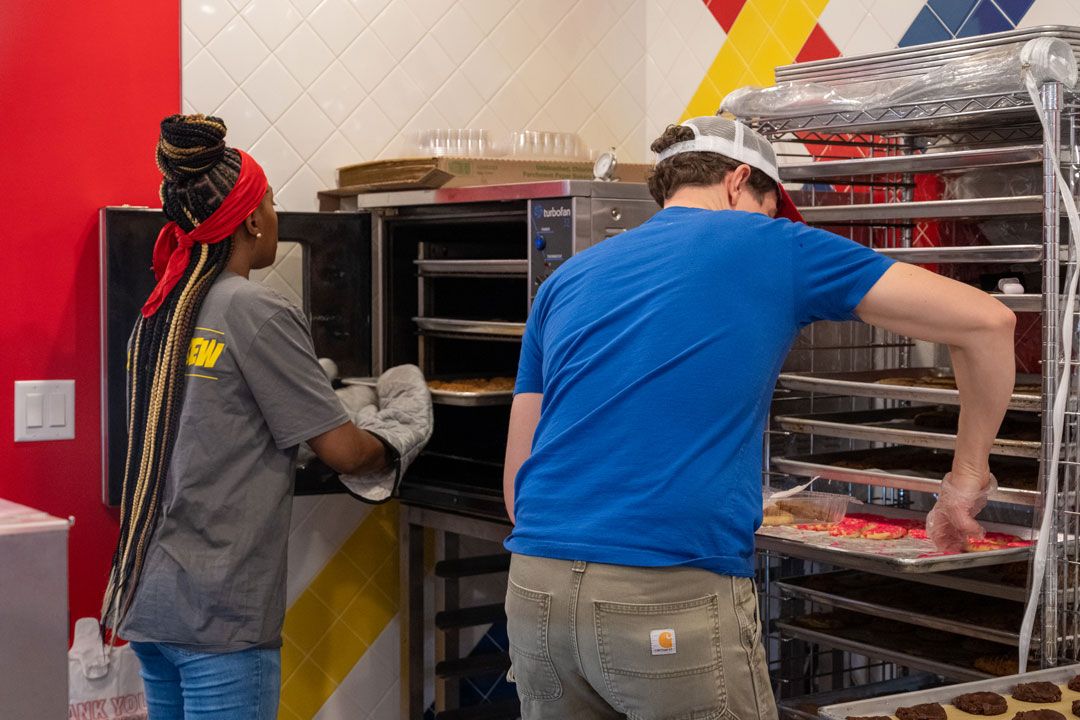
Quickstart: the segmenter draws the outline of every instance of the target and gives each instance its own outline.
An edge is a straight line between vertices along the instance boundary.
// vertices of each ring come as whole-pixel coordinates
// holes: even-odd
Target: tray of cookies
[[[1027,560],[1033,548],[1032,529],[996,523],[982,522],[987,532],[984,539],[969,539],[962,552],[940,552],[926,536],[924,513],[883,506],[849,505],[843,521],[798,522],[791,524],[763,524],[756,533],[757,550],[768,550],[842,567],[878,573],[927,573],[1015,562]]]
[[[911,406],[897,408],[776,416],[775,421],[782,429],[792,432],[950,450],[955,447],[959,409],[947,406]],[[1008,412],[1003,420],[1000,431],[991,448],[990,454],[1034,458],[1040,457],[1041,441],[1040,414]]]
[[[919,583],[888,576],[846,570],[784,579],[775,583],[783,596],[799,598],[821,605],[863,613],[871,616],[898,621],[933,631],[942,631],[1014,646],[1019,645],[1019,631],[1025,603],[991,597],[982,597],[966,591],[943,589],[928,593]]]
[[[792,475],[810,477],[821,477],[837,481],[934,493],[939,492],[941,480],[951,469],[953,455],[950,451],[902,446],[770,458],[772,465],[776,470]],[[991,469],[998,481],[998,489],[989,499],[1018,505],[1037,506],[1040,502],[1040,495],[1036,491],[1039,467],[1037,459],[1002,456],[991,456]]]
[[[1080,664],[1060,667],[942,687],[826,706],[819,708],[819,716],[835,720],[864,720],[869,718],[905,720],[959,720],[976,716],[997,716],[1005,720],[1063,720],[1077,716],[1080,711]]]
[[[960,399],[952,369],[936,367],[922,367],[850,372],[828,373],[802,372],[781,374],[778,379],[779,385],[788,389],[812,392],[880,398],[953,405],[959,405]],[[1042,407],[1040,376],[1022,374],[1017,376],[1014,391],[1009,405],[1010,409],[1025,411],[1040,411]]]

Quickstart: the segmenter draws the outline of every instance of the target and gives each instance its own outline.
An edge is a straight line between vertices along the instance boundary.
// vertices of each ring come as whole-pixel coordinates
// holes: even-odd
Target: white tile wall
[[[337,166],[403,154],[410,131],[427,127],[481,127],[497,133],[526,129],[578,132],[594,150],[616,147],[623,161],[650,161],[648,146],[656,129],[678,120],[723,42],[725,34],[700,0],[182,0],[183,111],[220,115],[229,126],[229,143],[250,150],[266,168],[282,209],[309,210],[316,208],[316,190],[334,185]]]

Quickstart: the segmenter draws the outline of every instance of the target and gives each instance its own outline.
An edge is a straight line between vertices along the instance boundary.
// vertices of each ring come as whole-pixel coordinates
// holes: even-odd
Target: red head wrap
[[[157,284],[142,309],[143,318],[149,318],[156,312],[182,276],[189,262],[191,248],[195,243],[214,244],[230,236],[241,223],[259,206],[267,191],[268,181],[262,168],[247,153],[237,150],[241,157],[241,166],[238,179],[221,204],[210,216],[189,233],[185,233],[176,222],[170,222],[162,228],[154,247],[153,264]]]

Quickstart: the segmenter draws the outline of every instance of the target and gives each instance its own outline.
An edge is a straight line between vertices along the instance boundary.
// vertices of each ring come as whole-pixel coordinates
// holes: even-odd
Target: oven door
[[[371,287],[371,219],[367,213],[279,212],[279,249],[274,267],[252,272],[251,278],[266,283],[301,307],[309,318],[316,354],[336,361],[341,376],[364,376],[372,374]],[[123,479],[123,462],[127,446],[125,380],[127,341],[140,307],[155,285],[150,261],[156,236],[166,221],[160,210],[108,206],[100,211],[100,273],[102,356],[102,421],[103,503],[114,507],[120,503]],[[319,463],[297,473],[296,494],[346,492],[333,472]]]

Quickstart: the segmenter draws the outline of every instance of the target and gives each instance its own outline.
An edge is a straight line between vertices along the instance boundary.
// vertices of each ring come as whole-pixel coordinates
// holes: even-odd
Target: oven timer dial
[[[541,251],[546,248],[546,239],[542,236],[538,235],[535,240],[535,246],[537,250]]]
[[[602,153],[598,156],[594,164],[594,179],[600,181],[615,181],[619,179],[616,176],[617,161],[614,146],[610,150]]]

